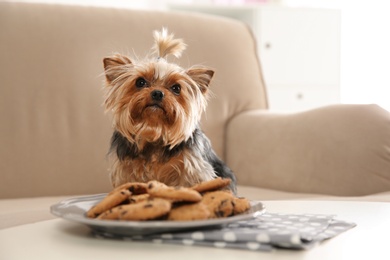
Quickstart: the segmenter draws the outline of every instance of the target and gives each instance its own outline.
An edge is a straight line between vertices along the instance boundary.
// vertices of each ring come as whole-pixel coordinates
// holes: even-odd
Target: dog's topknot
[[[162,58],[165,59],[167,55],[172,55],[178,58],[181,56],[182,52],[186,49],[186,45],[183,41],[182,39],[175,39],[173,34],[168,34],[168,32],[166,28],[162,28],[162,30],[160,31],[154,31],[154,36],[155,44],[153,48],[154,52],[158,55],[158,58]]]

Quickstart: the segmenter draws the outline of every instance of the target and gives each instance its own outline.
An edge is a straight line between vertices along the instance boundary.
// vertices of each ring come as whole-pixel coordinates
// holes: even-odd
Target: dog
[[[138,60],[119,54],[114,55],[103,59],[105,79],[105,97],[104,104],[106,111],[112,111],[114,131],[111,140],[109,155],[112,161],[110,171],[111,183],[115,187],[127,182],[147,182],[151,180],[157,180],[171,186],[179,186],[190,187],[201,182],[206,181],[219,177],[231,179],[230,190],[236,193],[236,179],[234,173],[215,153],[209,140],[199,126],[202,113],[206,107],[209,94],[209,84],[214,75],[214,70],[201,66],[195,66],[185,69],[174,63],[170,63],[166,58],[170,55],[179,58],[187,46],[182,39],[177,39],[164,28],[160,31],[154,31],[154,39],[155,43],[152,49],[157,56]]]

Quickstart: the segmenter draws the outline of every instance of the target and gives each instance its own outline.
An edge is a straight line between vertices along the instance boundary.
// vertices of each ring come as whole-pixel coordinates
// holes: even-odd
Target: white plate
[[[96,195],[85,196],[68,199],[51,206],[51,213],[64,219],[87,225],[93,230],[98,233],[109,233],[115,235],[127,236],[152,234],[157,233],[170,232],[182,230],[190,230],[208,228],[213,228],[225,225],[237,221],[245,220],[254,218],[264,213],[265,209],[264,205],[260,202],[255,201],[251,202],[251,208],[246,212],[242,214],[225,218],[194,221],[169,221],[165,220],[157,221],[130,221],[108,220],[100,220],[87,218],[85,214],[91,207],[104,198],[107,194],[98,194]]]

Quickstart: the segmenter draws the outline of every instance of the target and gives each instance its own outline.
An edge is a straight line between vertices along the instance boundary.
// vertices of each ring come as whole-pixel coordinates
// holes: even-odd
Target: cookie
[[[203,197],[202,201],[208,208],[210,212],[210,218],[221,218],[230,216],[234,214],[234,205],[233,203],[235,198],[231,192],[225,191],[211,191],[213,192],[208,192],[203,195]]]
[[[156,197],[168,199],[174,201],[198,202],[202,200],[202,197],[200,193],[190,188],[182,187],[171,187],[157,181],[149,181],[147,187],[147,191],[151,196]]]
[[[182,187],[171,187],[157,181],[151,181],[147,183],[140,183],[136,182],[120,185],[111,192],[100,202],[94,206],[86,213],[87,217],[108,220],[130,220],[134,221],[155,220],[187,221],[218,218],[222,218],[243,213],[251,207],[249,200],[245,198],[238,198],[230,190],[222,190],[230,184],[231,179],[224,179],[218,178],[194,186],[190,188]]]
[[[159,218],[167,214],[171,209],[171,202],[167,200],[159,198],[150,198],[150,199],[133,204],[123,205],[119,212],[119,220],[131,220],[135,221],[142,220],[150,220],[154,219]]]
[[[207,206],[202,202],[196,202],[198,203],[187,204],[181,205],[175,208],[174,208],[170,211],[167,219],[169,220],[176,221],[184,221],[199,220],[208,219],[210,215],[210,211],[209,211]]]
[[[131,204],[137,203],[143,201],[144,201],[150,198],[150,195],[146,193],[144,194],[133,195],[128,198],[128,203]]]
[[[137,203],[148,200],[150,197],[150,195],[148,194],[141,194],[137,195],[132,195],[127,199],[123,202],[125,203],[121,205],[107,210],[98,216],[97,219],[114,220],[119,220],[119,216],[122,211],[123,213],[123,206]]]
[[[112,191],[109,194],[118,190],[122,190],[124,189],[128,190],[133,194],[143,194],[147,192],[147,185],[146,183],[136,182],[127,182],[117,187]]]
[[[102,213],[120,204],[126,200],[127,199],[128,199],[131,194],[131,192],[127,190],[116,190],[107,195],[104,199],[90,209],[86,214],[87,217],[91,218],[95,218],[101,214]]]
[[[101,213],[96,219],[105,220],[119,220],[119,215],[121,211],[122,213],[122,205],[120,205],[105,211],[106,212]]]
[[[248,199],[244,198],[239,198],[235,197],[233,201],[233,211],[234,215],[241,214],[248,210],[251,207],[250,202]]]
[[[218,177],[212,180],[203,182],[193,186],[192,189],[198,191],[199,193],[203,193],[207,191],[209,191],[218,190],[230,185],[231,181],[232,180],[228,178],[224,179],[220,178],[222,177]]]

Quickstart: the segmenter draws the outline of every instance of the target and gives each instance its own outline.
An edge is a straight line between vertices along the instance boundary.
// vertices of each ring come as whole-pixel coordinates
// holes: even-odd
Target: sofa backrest
[[[143,57],[147,55],[153,43],[152,32],[165,26],[178,37],[184,39],[188,47],[178,64],[184,67],[200,64],[212,67],[217,72],[210,88],[215,96],[210,100],[207,112],[202,121],[202,127],[211,140],[214,148],[220,156],[224,157],[225,124],[240,111],[267,108],[266,96],[256,53],[256,45],[249,29],[242,23],[232,20],[198,14],[148,11],[48,4],[36,4],[1,2],[0,7],[0,193],[0,198],[32,196],[80,194],[104,192],[110,189],[106,156],[112,131],[110,115],[104,114],[102,85],[104,81],[102,59],[116,52]]]

